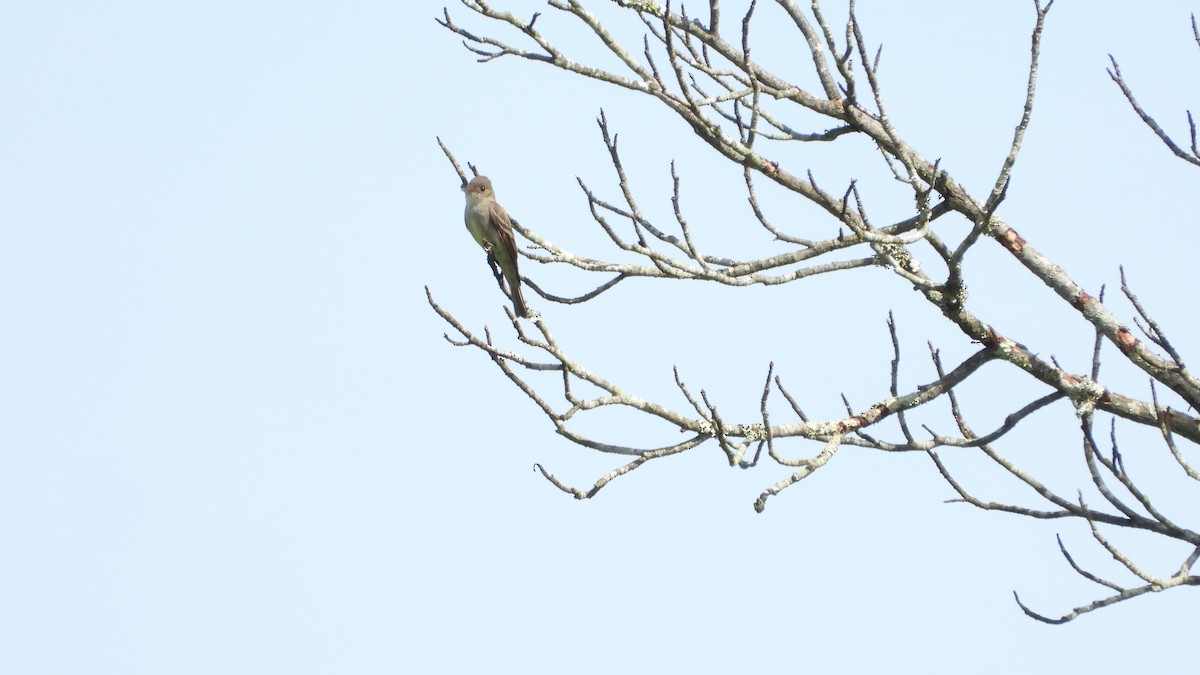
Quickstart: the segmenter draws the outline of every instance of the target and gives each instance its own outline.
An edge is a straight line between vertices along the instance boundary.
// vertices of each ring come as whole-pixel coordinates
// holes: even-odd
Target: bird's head
[[[482,199],[490,198],[494,198],[494,194],[491,182],[486,176],[477,176],[462,187],[468,201],[473,204]]]

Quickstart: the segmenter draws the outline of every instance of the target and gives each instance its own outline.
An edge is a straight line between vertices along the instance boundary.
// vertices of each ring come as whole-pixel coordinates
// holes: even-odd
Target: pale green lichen
[[[656,3],[649,0],[616,0],[618,5],[624,8],[634,9],[636,11],[649,13],[656,16],[662,16],[663,11],[661,6]]]

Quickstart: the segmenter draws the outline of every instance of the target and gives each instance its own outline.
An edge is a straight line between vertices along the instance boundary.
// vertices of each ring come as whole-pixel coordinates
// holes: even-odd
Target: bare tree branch
[[[689,387],[673,367],[676,403],[649,401],[580,364],[554,337],[545,317],[529,329],[510,314],[514,348],[497,346],[488,327],[473,330],[426,294],[430,306],[454,329],[448,343],[481,351],[546,415],[559,435],[584,448],[628,458],[586,489],[571,487],[539,464],[534,467],[552,485],[578,499],[590,499],[610,482],[645,464],[713,442],[733,469],[778,470],[753,505],[760,512],[768,500],[830,464],[844,445],[882,452],[925,452],[956,497],[950,501],[1031,518],[1086,522],[1094,542],[1136,580],[1131,588],[1086,570],[1057,542],[1071,570],[1114,593],[1056,618],[1034,612],[1013,593],[1022,611],[1041,622],[1059,623],[1149,592],[1200,583],[1191,571],[1200,554],[1200,534],[1163,509],[1133,451],[1121,452],[1115,419],[1158,430],[1174,460],[1194,482],[1200,478],[1185,456],[1200,442],[1200,381],[1188,371],[1183,356],[1121,276],[1121,288],[1146,343],[1104,303],[1104,288],[1095,298],[1009,225],[1001,214],[1034,115],[1041,50],[1053,1],[1034,0],[1029,60],[1021,114],[992,185],[982,199],[972,195],[947,171],[909,145],[889,113],[881,69],[884,48],[869,41],[869,29],[850,0],[845,25],[832,26],[818,0],[803,8],[792,0],[774,0],[796,32],[795,48],[812,67],[809,91],[752,58],[754,27],[764,20],[755,0],[738,21],[723,21],[719,0],[707,1],[707,24],[666,2],[615,0],[604,7],[645,30],[640,44],[627,49],[582,0],[549,0],[549,8],[574,21],[614,59],[608,69],[576,61],[577,39],[559,44],[536,27],[539,16],[521,17],[480,0],[460,0],[464,13],[498,32],[489,35],[458,24],[446,8],[438,21],[484,64],[507,55],[624,89],[666,109],[719,157],[741,167],[752,234],[768,240],[748,258],[722,254],[704,219],[689,211],[689,189],[671,162],[671,222],[658,222],[642,208],[603,110],[596,123],[616,177],[616,190],[607,192],[577,178],[589,215],[612,251],[576,253],[514,220],[513,229],[530,243],[521,256],[580,274],[602,274],[582,296],[563,296],[524,279],[542,298],[578,309],[621,282],[688,280],[734,287],[795,284],[811,277],[876,268],[950,322],[972,353],[948,370],[930,342],[932,372],[916,387],[901,372],[903,349],[893,312],[886,317],[891,356],[886,392],[863,408],[842,397],[845,415],[828,419],[809,418],[770,359],[757,412],[745,421],[733,419],[715,391]],[[985,318],[990,308],[970,300],[970,251],[996,245],[1062,300],[1061,314],[1089,324],[1090,369],[1083,375],[1027,346]],[[1079,481],[1103,498],[1094,509],[1082,497],[1067,498],[1002,452],[997,446],[1036,414],[1059,420],[1065,412],[1080,435]],[[786,143],[869,143],[883,162],[864,167],[912,200],[911,211],[882,221],[873,183],[855,178],[826,190]],[[602,408],[653,419],[682,441],[628,445],[578,432],[575,420]],[[975,433],[956,390],[968,381],[989,388],[988,372],[1003,369],[1023,374],[1034,390],[1013,403],[988,403],[988,431]],[[1106,537],[1100,526],[1147,532],[1188,549],[1179,570],[1158,576]],[[1016,502],[989,501],[956,477],[950,467],[964,453],[981,457],[1024,491]],[[1142,109],[1112,56],[1109,74],[1140,118],[1174,154],[1200,167],[1195,124],[1189,112],[1190,152],[1182,148]],[[1141,370],[1150,380],[1149,398],[1121,391],[1101,379],[1114,361]],[[764,180],[792,200],[768,209],[759,199]],[[1101,450],[1093,432],[1099,414],[1111,427],[1108,448]],[[440,137],[438,142],[461,181],[467,176]],[[545,373],[558,374],[555,395],[543,394]],[[821,387],[805,385],[804,395],[832,396]],[[1200,30],[1192,19],[1193,36],[1200,47]],[[943,397],[948,407],[927,405]]]
[[[1191,153],[1182,149],[1142,107],[1124,78],[1116,59],[1110,53],[1109,57],[1111,66],[1107,71],[1111,79],[1115,82],[1130,105],[1146,126],[1178,157],[1196,166],[1200,166],[1200,153],[1197,149],[1197,138],[1196,126],[1189,110],[1187,114],[1189,126]],[[1193,35],[1197,34],[1194,14],[1192,19]]]

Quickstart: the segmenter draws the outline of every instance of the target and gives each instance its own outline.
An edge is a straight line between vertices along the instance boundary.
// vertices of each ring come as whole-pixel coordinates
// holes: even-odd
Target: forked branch
[[[1001,214],[1034,113],[1041,46],[1052,1],[1036,0],[1022,112],[993,184],[981,199],[970,194],[945,170],[910,146],[887,108],[881,75],[882,47],[873,45],[852,1],[844,27],[832,25],[816,0],[807,11],[791,0],[776,0],[813,69],[815,88],[808,91],[752,58],[752,34],[764,11],[755,0],[737,23],[722,15],[718,0],[708,0],[707,24],[664,2],[616,0],[613,20],[635,19],[646,32],[638,49],[626,48],[580,0],[549,0],[549,8],[575,21],[615,58],[615,68],[591,66],[573,58],[579,43],[561,46],[537,28],[539,15],[518,16],[480,0],[459,0],[472,16],[511,35],[511,40],[467,29],[445,10],[439,22],[484,63],[506,56],[552,67],[638,94],[670,111],[720,157],[741,167],[751,242],[766,239],[752,257],[724,256],[708,235],[710,224],[688,212],[688,184],[671,162],[671,218],[658,222],[643,209],[603,110],[598,119],[600,135],[617,179],[614,194],[578,177],[590,220],[612,246],[609,252],[575,252],[514,220],[513,229],[533,245],[519,252],[530,261],[600,276],[590,291],[570,297],[525,280],[544,300],[578,308],[621,282],[688,280],[734,287],[798,283],[807,278],[882,268],[889,282],[911,291],[955,327],[975,352],[947,370],[931,343],[932,371],[921,385],[905,385],[895,317],[887,316],[892,355],[887,391],[865,408],[846,403],[844,417],[811,419],[770,362],[756,419],[728,419],[707,389],[692,390],[675,369],[676,403],[651,402],[583,366],[552,334],[545,315],[530,329],[510,314],[515,347],[500,347],[485,326],[480,334],[427,296],[431,307],[454,329],[449,343],[480,350],[550,419],[559,435],[584,448],[630,458],[586,489],[572,487],[539,464],[535,467],[551,484],[580,500],[591,498],[610,482],[647,463],[715,443],[731,468],[758,469],[764,456],[784,471],[761,492],[754,508],[833,462],[844,445],[884,452],[926,452],[957,497],[951,501],[1036,519],[1068,519],[1087,523],[1096,544],[1139,581],[1128,587],[1086,571],[1058,544],[1072,570],[1115,593],[1054,620],[1018,604],[1032,618],[1055,623],[1153,591],[1199,583],[1190,571],[1200,554],[1200,535],[1159,508],[1145,482],[1139,482],[1118,447],[1115,418],[1158,430],[1176,463],[1192,481],[1200,481],[1189,456],[1200,441],[1200,381],[1188,371],[1182,355],[1121,275],[1122,290],[1134,314],[1132,328],[1082,287],[1009,225]],[[983,318],[988,309],[970,301],[969,282],[977,274],[970,251],[996,245],[1062,300],[1062,314],[1091,325],[1091,369],[1077,374]],[[1079,480],[1102,499],[1102,508],[1089,507],[1082,497],[1066,498],[1001,452],[997,444],[1039,414],[1077,422],[1083,450]],[[883,161],[875,167],[913,206],[892,223],[872,218],[874,193],[864,180],[821,186],[818,171],[789,149],[812,143],[845,144],[852,141],[872,145]],[[1002,422],[977,434],[970,426],[955,390],[969,380],[989,389],[986,371],[1003,368],[1023,373],[1036,391],[1007,410]],[[1187,547],[1183,565],[1169,576],[1153,576],[1102,535],[1101,525],[1148,532]],[[675,442],[630,444],[579,432],[576,420],[602,408],[658,420]],[[982,497],[952,474],[953,457],[975,452],[1028,491],[1030,502],[998,502]],[[1190,152],[1178,145],[1141,107],[1113,58],[1109,73],[1141,120],[1178,156],[1200,167],[1195,125],[1189,112]],[[1101,380],[1101,358],[1138,369],[1150,379],[1149,397],[1122,392]],[[758,196],[763,181],[783,189],[800,208],[767,208]],[[1102,449],[1092,432],[1098,415],[1108,416],[1111,441]],[[947,412],[934,414],[928,404],[946,399]],[[910,416],[920,408],[923,424],[910,426]],[[554,380],[555,394],[543,394],[547,376]],[[806,386],[804,396],[834,396]],[[443,145],[460,179],[465,174]]]

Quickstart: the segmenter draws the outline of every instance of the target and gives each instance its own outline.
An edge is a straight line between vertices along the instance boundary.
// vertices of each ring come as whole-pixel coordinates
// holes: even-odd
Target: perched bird
[[[490,257],[498,263],[507,283],[517,316],[528,318],[529,314],[521,292],[516,245],[510,217],[496,201],[491,181],[483,176],[477,176],[463,187],[466,199],[464,217],[466,226],[478,244],[489,252]]]

